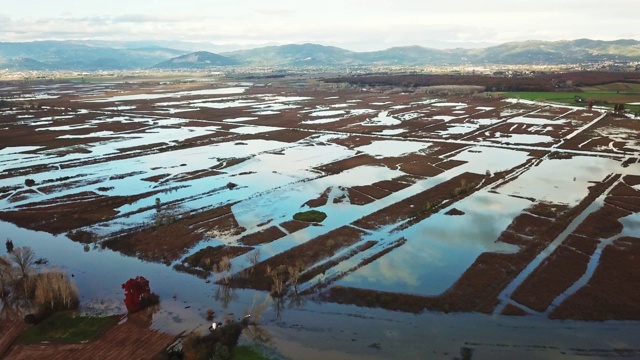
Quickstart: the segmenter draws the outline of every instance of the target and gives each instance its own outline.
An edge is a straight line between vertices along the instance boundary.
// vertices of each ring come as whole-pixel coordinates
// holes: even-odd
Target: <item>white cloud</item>
[[[320,2],[304,2],[285,0],[267,4],[256,0],[221,0],[213,2],[201,0],[186,0],[181,2],[158,0],[153,3],[116,0],[105,2],[71,0],[66,9],[47,1],[34,4],[34,0],[12,1],[4,7],[5,15],[0,14],[0,41],[20,41],[50,39],[149,40],[179,40],[210,41],[214,43],[273,43],[310,42],[347,47],[354,50],[380,49],[398,45],[416,45],[440,47],[484,45],[531,39],[550,40],[589,38],[608,40],[619,38],[639,38],[634,11],[629,11],[628,0],[609,0],[604,10],[602,1],[586,0],[539,0],[535,2],[520,0],[501,1],[497,0],[478,1],[430,2],[407,0],[327,0]]]

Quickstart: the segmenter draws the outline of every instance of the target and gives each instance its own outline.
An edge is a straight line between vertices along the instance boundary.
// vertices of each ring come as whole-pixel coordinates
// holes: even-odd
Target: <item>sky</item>
[[[391,0],[325,0],[321,1],[265,0],[126,0],[10,0],[0,6],[0,41],[65,40],[97,40],[120,41],[145,40],[172,40],[213,43],[222,45],[237,44],[261,45],[270,44],[304,43],[308,42],[341,47],[356,51],[380,50],[395,46],[417,45],[434,48],[483,47],[513,41],[536,40],[568,40],[586,38],[602,40],[627,39],[640,39],[640,28],[637,24],[640,11],[638,0],[451,0],[447,1]]]

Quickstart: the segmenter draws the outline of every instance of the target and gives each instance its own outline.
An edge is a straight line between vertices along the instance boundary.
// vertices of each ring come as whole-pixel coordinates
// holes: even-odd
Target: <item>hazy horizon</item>
[[[534,3],[523,0],[474,2],[466,0],[450,3],[427,4],[422,2],[403,0],[365,0],[324,1],[321,5],[307,4],[286,0],[268,4],[254,0],[223,0],[212,3],[199,0],[176,2],[161,0],[151,3],[116,0],[107,2],[69,0],[64,7],[50,2],[26,0],[7,4],[0,11],[0,41],[73,40],[136,41],[173,41],[208,42],[219,46],[236,47],[253,47],[293,43],[314,43],[357,51],[369,51],[386,49],[390,47],[415,45],[433,48],[474,48],[491,46],[507,42],[532,40],[553,41],[586,38],[597,40],[640,39],[640,30],[635,24],[636,13],[628,10],[628,0],[607,1],[605,9],[602,2],[569,0],[559,3],[551,0],[542,0]]]

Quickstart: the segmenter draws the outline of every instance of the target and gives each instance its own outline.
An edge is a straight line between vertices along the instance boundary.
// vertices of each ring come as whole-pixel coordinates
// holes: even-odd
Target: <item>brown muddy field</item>
[[[130,316],[126,321],[111,328],[104,334],[94,341],[84,344],[72,344],[68,345],[58,344],[34,344],[30,345],[14,344],[4,354],[0,353],[1,359],[39,359],[43,358],[54,359],[154,359],[169,346],[177,338],[173,335],[167,334],[149,329],[151,315],[144,311]]]
[[[436,98],[410,93],[385,94],[373,91],[292,88],[208,83],[188,84],[115,83],[109,84],[65,84],[43,92],[21,84],[22,98],[2,93],[8,100],[0,107],[1,219],[29,229],[63,235],[148,261],[156,262],[201,276],[210,276],[208,267],[229,257],[232,286],[269,292],[274,288],[269,270],[280,269],[287,294],[300,287],[305,296],[326,301],[412,312],[422,311],[499,313],[509,315],[542,314],[553,318],[591,320],[640,320],[640,276],[637,272],[638,239],[640,126],[638,120],[583,109],[475,96]],[[454,271],[458,276],[439,295],[427,295],[394,278],[401,290],[360,287],[348,280],[363,274],[413,246],[429,246],[430,232],[414,230],[445,215],[452,222],[449,239],[456,244],[482,243],[468,263]],[[328,214],[322,223],[294,221],[293,214],[312,209]],[[39,355],[37,347],[12,348],[11,357],[21,359]],[[126,323],[109,332],[102,341],[122,341],[117,337],[133,329]],[[458,235],[457,228],[486,226],[488,235]],[[55,349],[61,354],[82,354],[82,349]],[[494,222],[476,216],[496,212]],[[168,337],[151,342],[164,347]],[[582,277],[584,287],[572,289]],[[157,337],[141,330],[140,336]],[[540,265],[526,269],[535,260]]]

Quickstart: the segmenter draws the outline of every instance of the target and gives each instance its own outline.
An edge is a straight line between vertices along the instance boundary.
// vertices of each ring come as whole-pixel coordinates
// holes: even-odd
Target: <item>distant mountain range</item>
[[[200,69],[223,66],[314,67],[384,66],[397,65],[413,66],[426,65],[497,64],[517,65],[522,64],[560,64],[591,63],[611,60],[618,61],[640,61],[640,41],[629,40],[604,41],[581,39],[580,40],[547,42],[541,41],[512,42],[490,47],[474,49],[434,49],[417,46],[396,47],[380,51],[366,52],[356,52],[334,47],[315,44],[295,44],[263,47],[216,53],[204,51],[190,52],[199,45],[212,50],[216,45],[210,43],[160,42],[55,41],[43,41],[18,43],[0,42],[0,69],[19,70],[75,70],[79,71],[149,69]],[[180,46],[180,49],[161,46],[163,44]]]
[[[184,68],[195,69],[204,69],[212,67],[238,65],[240,65],[240,62],[231,58],[205,51],[200,51],[176,57],[162,62],[153,66],[153,68],[162,69],[180,69]]]
[[[161,61],[185,54],[184,51],[155,46],[134,48],[117,48],[102,46],[92,46],[76,43],[72,41],[38,41],[36,42],[24,42],[20,43],[0,42],[0,69],[5,68],[13,70],[109,70],[147,68]]]

